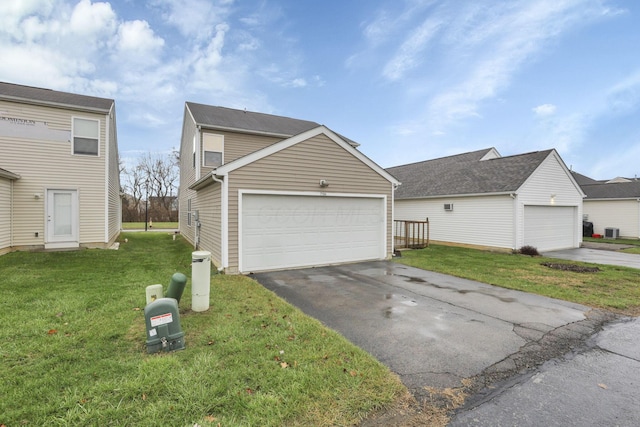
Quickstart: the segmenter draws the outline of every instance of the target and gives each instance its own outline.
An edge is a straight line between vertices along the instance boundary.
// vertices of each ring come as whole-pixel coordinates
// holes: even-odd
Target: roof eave
[[[93,107],[82,106],[74,104],[61,103],[55,102],[38,100],[34,99],[4,95],[0,95],[0,99],[3,100],[22,103],[26,104],[44,106],[69,109],[79,111],[97,113],[104,114],[108,114],[111,110],[114,103],[114,100],[108,100],[111,102],[108,109]]]
[[[429,199],[452,198],[473,197],[496,196],[508,196],[515,195],[518,193],[515,191],[503,191],[499,192],[477,193],[453,194],[432,195],[426,196],[402,197],[395,196],[395,200],[414,200]]]
[[[13,173],[9,171],[2,169],[0,169],[0,177],[5,178],[11,180],[16,180],[21,178],[22,177],[18,174]]]

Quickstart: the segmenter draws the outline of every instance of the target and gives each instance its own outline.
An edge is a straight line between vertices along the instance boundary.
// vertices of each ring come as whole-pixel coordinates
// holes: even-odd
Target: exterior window
[[[210,134],[205,133],[203,136],[203,166],[213,168],[223,165],[223,161],[224,135]]]
[[[191,213],[192,207],[192,199],[188,199],[187,204],[187,225],[190,226],[192,225],[192,211]]]
[[[99,154],[99,121],[97,120],[77,118],[73,118],[73,154],[89,155],[98,156]]]

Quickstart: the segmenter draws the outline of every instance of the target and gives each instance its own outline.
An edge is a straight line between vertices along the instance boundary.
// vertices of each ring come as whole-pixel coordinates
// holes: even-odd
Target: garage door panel
[[[384,210],[384,198],[280,195],[244,194],[242,200],[241,247],[241,268],[243,272],[283,268],[329,264],[363,260],[384,258],[385,252],[384,235],[385,231]]]
[[[524,244],[536,247],[540,251],[546,251],[571,248],[576,247],[576,241],[575,237],[576,229],[576,208],[564,206],[525,206],[524,211],[524,221],[525,227],[524,240]]]

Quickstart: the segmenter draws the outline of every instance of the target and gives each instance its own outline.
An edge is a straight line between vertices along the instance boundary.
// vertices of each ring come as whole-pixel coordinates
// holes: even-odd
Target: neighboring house
[[[356,149],[357,144],[316,123],[284,117],[186,102],[180,156],[180,233],[198,249],[210,251],[214,265],[230,274],[391,258],[393,251],[392,226],[393,191],[399,182]]]
[[[43,248],[50,249],[88,247],[109,247],[116,239],[121,229],[121,209],[115,107],[113,100],[0,82],[0,212],[0,251]]]
[[[640,238],[640,181],[627,179],[616,179],[611,181],[603,182],[595,181],[581,185],[586,196],[583,207],[584,219],[592,223],[594,227],[594,233],[604,235],[607,228],[618,229],[618,237]]]
[[[501,157],[495,147],[478,151],[394,167],[385,169],[403,183],[396,191],[394,214],[396,220],[429,220],[431,240],[474,246],[507,249],[518,249],[526,245],[534,246],[540,251],[580,247],[582,240],[582,200],[584,195],[557,152],[553,149],[505,157]]]

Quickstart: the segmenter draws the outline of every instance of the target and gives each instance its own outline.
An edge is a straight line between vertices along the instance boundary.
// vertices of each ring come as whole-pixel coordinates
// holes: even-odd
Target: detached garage
[[[392,221],[393,191],[400,182],[357,150],[357,144],[319,124],[282,117],[187,103],[181,150],[180,229],[182,234],[199,249],[211,251],[214,264],[229,274],[336,264],[359,261],[389,259],[393,254]],[[206,163],[217,158],[218,165]]]
[[[547,251],[580,247],[582,240],[582,201],[584,194],[558,154],[554,149],[503,157],[493,148],[395,167],[386,169],[403,183],[395,193],[395,220],[424,220],[429,217],[431,240],[441,242],[510,250],[518,249],[526,245],[534,246],[540,251]]]

